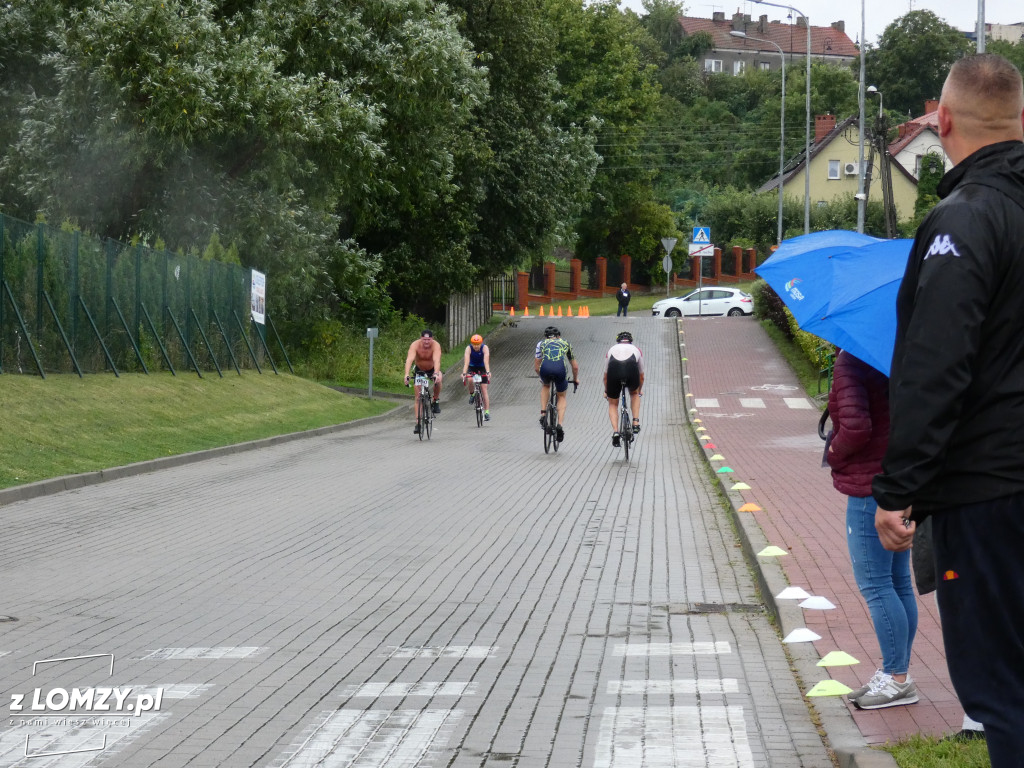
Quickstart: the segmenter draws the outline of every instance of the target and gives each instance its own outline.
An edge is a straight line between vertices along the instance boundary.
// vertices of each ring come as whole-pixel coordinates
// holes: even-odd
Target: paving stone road
[[[798,688],[778,634],[766,616],[727,514],[686,420],[675,323],[648,317],[558,319],[581,362],[581,388],[569,397],[565,441],[559,454],[543,454],[532,352],[545,320],[524,320],[493,335],[492,421],[478,429],[456,375],[445,380],[443,408],[430,442],[414,438],[410,413],[327,434],[0,506],[4,542],[0,556],[0,632],[0,680],[8,714],[0,731],[0,767],[223,766],[389,768],[393,766],[659,768],[673,766],[823,768],[832,764]],[[600,380],[604,354],[620,328],[632,329],[648,363],[641,433],[628,463],[612,445]],[[98,707],[103,689],[114,689],[105,711]],[[82,705],[73,714],[62,704],[74,695]]]

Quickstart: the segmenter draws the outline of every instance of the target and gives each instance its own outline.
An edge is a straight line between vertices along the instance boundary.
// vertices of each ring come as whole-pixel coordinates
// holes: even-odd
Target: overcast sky
[[[866,15],[865,24],[867,42],[874,44],[889,23],[911,10],[930,10],[950,25],[962,30],[975,29],[978,7],[978,0],[863,0]],[[854,2],[839,3],[834,0],[775,0],[780,4],[792,5],[807,14],[813,26],[829,26],[833,21],[844,20],[846,31],[851,40],[858,39],[861,26],[860,3]],[[747,0],[683,0],[688,15],[703,18],[711,18],[713,11],[723,11],[729,17],[738,10],[755,18],[766,13],[770,20],[785,20],[788,10],[760,4]],[[1019,0],[984,0],[986,21],[990,23],[1010,24],[1024,21],[1024,4]],[[621,0],[620,7],[643,13],[642,0]]]

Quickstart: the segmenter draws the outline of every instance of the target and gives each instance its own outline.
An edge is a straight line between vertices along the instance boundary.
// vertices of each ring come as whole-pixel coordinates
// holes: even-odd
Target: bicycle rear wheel
[[[557,422],[556,412],[549,402],[545,415],[545,424],[543,429],[544,447],[545,453],[548,453],[552,447],[557,451],[557,442],[555,438],[555,433],[554,426]]]
[[[620,425],[619,429],[621,446],[623,446],[625,459],[628,460],[629,456],[629,452],[633,438],[631,418],[626,406],[626,390],[623,388],[622,400],[620,414]]]
[[[424,404],[422,398],[420,400],[420,411],[418,421],[419,430],[418,435],[421,442],[424,438],[427,429],[427,416],[428,412],[424,410]]]
[[[479,399],[478,399],[476,403],[475,411],[476,415],[477,426],[482,428],[483,422],[483,408],[481,403]],[[476,396],[479,398],[479,394]]]
[[[432,402],[429,393],[425,398],[423,409],[425,416],[426,433],[428,441],[431,437],[432,425],[434,418],[432,410]]]

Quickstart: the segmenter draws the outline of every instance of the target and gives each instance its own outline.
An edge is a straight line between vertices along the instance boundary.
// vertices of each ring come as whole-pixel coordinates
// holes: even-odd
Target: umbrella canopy
[[[825,245],[820,248],[800,250],[801,244],[783,258],[781,265],[770,266],[786,243],[756,271],[782,298],[802,329],[834,344],[888,375],[894,346],[896,321],[895,306],[896,296],[913,240],[884,240],[848,233],[861,238],[861,244],[849,246]],[[793,240],[805,240],[809,235]]]
[[[884,241],[852,231],[840,230],[829,230],[800,236],[784,241],[765,263],[754,270],[781,296],[799,325],[806,330],[805,324],[819,318],[825,313],[833,295],[832,279],[833,275],[831,256],[837,253]]]

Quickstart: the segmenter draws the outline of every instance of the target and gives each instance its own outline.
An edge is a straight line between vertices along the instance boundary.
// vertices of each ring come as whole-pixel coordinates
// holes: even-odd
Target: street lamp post
[[[778,188],[777,238],[777,243],[781,244],[783,237],[783,179],[785,164],[785,109],[786,83],[785,54],[781,46],[771,41],[747,35],[745,32],[735,31],[730,31],[730,35],[741,39],[750,40],[771,45],[777,49],[781,59],[781,109],[780,132],[780,150]]]
[[[867,93],[873,94],[877,94],[879,98],[879,107],[878,116],[880,120],[883,115],[883,97],[881,92],[874,85],[870,85],[866,90]]]
[[[860,70],[858,93],[859,114],[858,163],[857,222],[857,232],[863,234],[865,226],[866,210],[865,175],[865,160],[864,156],[865,138],[865,57],[866,44],[865,33],[866,22],[865,15],[865,0],[861,0],[861,22],[859,58]]]
[[[804,234],[810,233],[810,141],[811,119],[811,28],[808,16],[798,9],[790,5],[776,3],[765,0],[754,0],[755,3],[786,9],[791,11],[804,18],[806,29],[806,119],[805,132],[805,190],[804,213]]]

